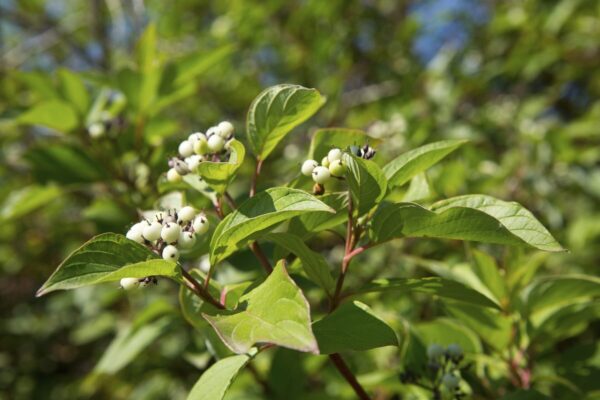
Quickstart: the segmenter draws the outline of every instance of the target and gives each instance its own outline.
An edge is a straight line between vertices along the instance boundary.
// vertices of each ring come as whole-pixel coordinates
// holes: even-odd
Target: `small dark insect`
[[[141,278],[139,281],[142,286],[148,286],[151,284],[157,285],[158,283],[158,281],[156,277],[154,276],[147,276],[149,277]]]
[[[367,144],[358,150],[358,154],[357,155],[362,158],[367,160],[371,159],[375,156],[376,152],[376,150],[371,147]]]

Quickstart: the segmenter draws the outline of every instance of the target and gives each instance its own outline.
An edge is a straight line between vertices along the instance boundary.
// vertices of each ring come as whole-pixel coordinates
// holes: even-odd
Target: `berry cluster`
[[[332,177],[341,178],[345,175],[346,168],[342,161],[342,157],[343,153],[341,149],[337,148],[334,148],[329,151],[328,155],[323,158],[320,166],[317,161],[309,159],[303,162],[301,169],[301,173],[306,176],[312,176],[312,178],[317,184],[321,185],[327,182]]]
[[[175,261],[179,260],[179,249],[189,249],[195,244],[197,235],[205,234],[209,228],[209,222],[204,213],[197,213],[193,207],[186,206],[177,211],[172,210],[157,213],[151,220],[146,219],[133,225],[126,234],[127,238],[145,245],[157,254],[161,255],[163,259]],[[142,286],[146,286],[151,283],[156,283],[156,279],[152,277],[144,278],[123,278],[120,283],[122,288],[127,290]]]
[[[193,133],[185,140],[180,143],[178,147],[179,157],[175,157],[169,160],[169,169],[167,173],[167,179],[171,182],[176,182],[180,181],[182,176],[191,173],[195,172],[201,161],[226,161],[229,144],[234,136],[234,127],[229,121],[222,121],[217,125],[210,128],[205,133],[199,132]]]

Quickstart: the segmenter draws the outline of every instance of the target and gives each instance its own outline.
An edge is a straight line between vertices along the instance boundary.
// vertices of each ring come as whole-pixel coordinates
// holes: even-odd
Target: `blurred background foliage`
[[[366,387],[383,387],[382,399],[394,392],[410,398],[422,398],[419,389],[402,384],[399,376],[419,349],[411,342],[456,341],[473,353],[474,366],[466,378],[476,398],[591,398],[599,392],[600,357],[597,289],[576,283],[552,293],[552,277],[574,274],[596,275],[600,257],[600,3],[595,0],[486,0],[361,0],[175,1],[135,0],[1,0],[0,5],[0,296],[0,399],[63,399],[68,398],[159,399],[183,398],[218,349],[187,325],[179,311],[175,286],[163,281],[156,289],[128,297],[110,285],[55,294],[42,300],[33,298],[36,290],[67,254],[94,234],[107,231],[122,232],[168,187],[160,178],[179,141],[195,130],[202,130],[226,118],[233,122],[242,138],[246,110],[254,97],[266,86],[287,82],[318,88],[329,100],[316,117],[296,130],[265,166],[259,190],[293,180],[308,151],[309,136],[317,127],[340,126],[363,129],[382,141],[377,159],[380,164],[401,152],[435,140],[466,137],[471,143],[428,173],[412,194],[425,202],[465,193],[484,193],[520,202],[537,216],[570,252],[556,255],[430,240],[394,242],[365,255],[352,271],[350,286],[373,276],[445,276],[476,287],[486,278],[476,274],[491,264],[496,275],[488,276],[488,286],[507,308],[503,315],[485,315],[428,297],[386,296],[370,305],[396,328],[404,343],[400,350],[385,348],[349,358]],[[279,349],[256,359],[256,372],[271,388],[270,398],[353,398],[348,386],[325,361]],[[262,398],[261,387],[246,370],[235,383],[229,398]],[[551,297],[543,306],[553,306],[553,316],[535,320],[521,303],[532,296]],[[257,275],[256,262],[243,253],[231,259],[230,274]],[[248,161],[231,192],[243,201],[253,165]],[[312,243],[314,248],[335,246],[338,239],[332,234]],[[487,331],[472,320],[495,320]],[[208,205],[199,198],[191,198],[199,208]],[[521,372],[532,372],[525,385]],[[537,392],[517,392],[531,385]],[[323,394],[304,393],[311,386]],[[340,252],[329,255],[336,262]]]

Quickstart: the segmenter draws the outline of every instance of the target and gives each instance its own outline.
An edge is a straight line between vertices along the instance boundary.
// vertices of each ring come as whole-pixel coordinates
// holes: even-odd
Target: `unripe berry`
[[[203,138],[206,139],[206,138],[203,133],[199,132],[196,132],[189,135],[187,140],[193,144],[195,144],[195,143]]]
[[[203,214],[199,214],[194,220],[192,224],[193,230],[194,228],[195,233],[199,234],[203,234],[207,232],[209,228],[209,222],[205,215]]]
[[[181,228],[177,223],[169,222],[162,227],[161,234],[161,238],[167,243],[173,243],[177,241],[179,237],[180,231],[181,233]]]
[[[224,144],[225,144],[224,140],[221,136],[217,135],[212,135],[208,140],[208,145],[209,151],[213,152],[214,153],[220,152],[224,148]]]
[[[312,175],[314,181],[319,184],[323,184],[327,182],[330,178],[330,174],[329,169],[323,166],[318,166],[313,170]]]
[[[147,223],[143,230],[143,236],[146,240],[150,241],[154,241],[160,238],[161,234],[162,226],[159,222],[155,221],[149,224],[149,226]]]
[[[126,235],[127,238],[131,240],[135,241],[139,243],[144,243],[143,230],[143,223],[137,223],[131,227],[128,231]]]
[[[328,168],[330,164],[329,160],[327,156],[326,156],[322,159],[321,164],[322,166],[326,168]]]
[[[100,123],[93,123],[95,124],[91,124],[88,128],[88,133],[91,138],[96,139],[104,135],[106,130],[104,124]]]
[[[199,155],[203,155],[208,153],[209,149],[208,147],[207,138],[203,135],[197,137],[199,138],[194,142],[193,147],[195,153]]]
[[[179,252],[177,248],[172,245],[168,245],[163,249],[162,254],[163,259],[168,260],[177,261],[179,258]]]
[[[202,159],[200,155],[195,154],[185,159],[185,161],[190,171],[195,171],[198,167]]]
[[[301,169],[301,173],[306,176],[311,176],[313,171],[318,165],[318,164],[315,160],[309,159],[303,162]]]
[[[337,177],[341,177],[345,175],[346,169],[341,160],[335,160],[331,162],[329,166],[329,170],[331,175]]]
[[[193,220],[196,215],[196,211],[193,207],[187,206],[185,206],[177,213],[179,221],[184,222],[188,222],[192,220]]]
[[[176,182],[180,182],[182,179],[181,175],[173,168],[172,168],[168,170],[167,175],[167,180],[174,183]]]
[[[341,160],[342,156],[342,151],[338,148],[334,148],[330,150],[327,156],[329,162],[332,163],[332,162],[337,160]]]
[[[459,387],[460,380],[458,377],[449,373],[446,373],[442,378],[442,382],[445,387],[450,390],[454,390]]]
[[[191,156],[194,152],[193,144],[189,141],[185,140],[180,143],[180,144],[178,148],[179,154],[183,157],[187,157]]]
[[[122,278],[120,281],[120,287],[125,290],[129,291],[135,289],[139,287],[140,283],[138,278]]]
[[[440,345],[435,343],[430,345],[429,345],[427,349],[427,354],[430,360],[436,360],[440,358],[444,355],[444,348]]]
[[[456,344],[452,344],[448,345],[447,350],[448,355],[452,358],[459,358],[463,356],[463,351],[460,345]]]
[[[186,232],[182,231],[177,242],[178,246],[183,249],[187,249],[193,247],[196,241],[196,236],[194,233],[190,232]]]
[[[218,127],[222,136],[226,138],[230,136],[234,133],[234,126],[228,121],[223,121],[218,124]]]

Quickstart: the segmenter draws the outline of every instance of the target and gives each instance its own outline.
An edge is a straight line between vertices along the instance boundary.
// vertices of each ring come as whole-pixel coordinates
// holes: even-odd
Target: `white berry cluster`
[[[342,161],[342,157],[343,153],[341,149],[337,148],[333,148],[328,153],[321,161],[321,166],[316,161],[311,159],[304,161],[301,168],[301,173],[306,176],[311,176],[314,181],[318,184],[324,184],[332,177],[340,178],[344,176],[346,168]]]
[[[179,249],[189,249],[195,244],[197,235],[205,234],[209,228],[209,221],[204,213],[199,213],[192,207],[186,206],[177,211],[172,210],[157,213],[152,219],[146,219],[133,225],[126,234],[127,238],[145,245],[157,254],[161,255],[163,259],[175,261],[179,260]],[[132,289],[146,283],[156,282],[150,277],[145,278],[123,278],[120,283],[122,288],[127,289]]]
[[[179,157],[175,157],[169,160],[169,169],[167,173],[167,179],[171,182],[176,182],[180,181],[182,176],[191,173],[195,172],[199,164],[203,161],[223,161],[222,156],[227,157],[227,152],[229,145],[234,136],[234,127],[229,121],[222,121],[217,125],[209,128],[206,133],[198,132],[190,134],[188,138],[180,143],[178,147]]]
[[[437,370],[442,369],[444,373],[441,382],[448,390],[452,391],[459,392],[460,380],[458,364],[462,361],[464,355],[461,346],[457,344],[450,344],[445,350],[440,344],[432,344],[427,348],[428,364],[432,369]],[[447,364],[449,360],[451,364]]]

